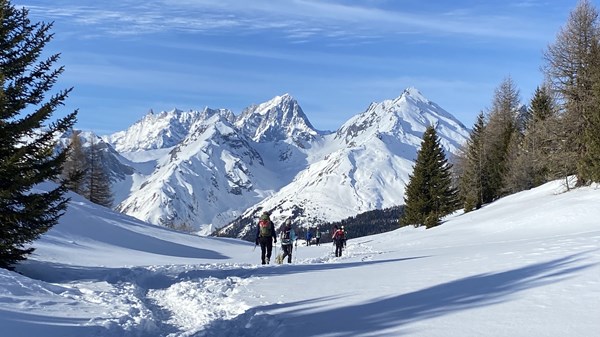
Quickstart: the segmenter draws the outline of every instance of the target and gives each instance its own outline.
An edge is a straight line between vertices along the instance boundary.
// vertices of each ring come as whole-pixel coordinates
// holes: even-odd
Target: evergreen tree
[[[90,146],[89,162],[89,166],[87,174],[88,180],[88,184],[87,188],[88,192],[88,199],[92,202],[110,208],[113,202],[110,180],[102,161],[102,152],[104,148],[93,138],[92,138]]]
[[[484,113],[480,113],[464,149],[464,155],[461,160],[463,171],[459,178],[460,197],[463,202],[463,206],[466,212],[480,208],[484,203],[489,201],[489,191],[487,173],[485,160],[486,158],[483,145],[484,141],[485,123]]]
[[[532,98],[528,109],[529,109],[531,120],[528,124],[526,129],[531,130],[537,123],[542,122],[547,120],[555,115],[555,104],[549,88],[545,85],[541,87],[537,87]]]
[[[555,43],[549,46],[544,56],[546,63],[544,70],[552,88],[559,96],[561,102],[562,118],[562,123],[556,125],[563,130],[557,130],[556,134],[563,136],[564,143],[558,148],[562,151],[563,161],[567,166],[566,174],[578,174],[578,184],[585,184],[589,179],[586,166],[593,162],[589,158],[585,158],[588,148],[585,144],[592,132],[597,132],[590,123],[597,107],[594,97],[593,86],[594,86],[593,63],[597,58],[592,49],[598,38],[598,10],[587,0],[580,0],[575,9],[571,12],[567,23],[558,34]]]
[[[66,157],[66,150],[55,152],[55,136],[69,130],[75,122],[77,111],[73,112],[46,126],[45,124],[57,108],[62,105],[71,89],[59,91],[46,101],[45,96],[52,88],[63,68],[53,68],[60,55],[51,55],[47,59],[39,60],[45,45],[52,39],[51,24],[30,22],[27,9],[17,9],[7,0],[0,0],[0,122],[0,268],[9,268],[32,252],[33,248],[26,246],[57,223],[66,208],[68,200],[65,196],[67,190],[66,181],[61,181],[47,192],[33,191],[32,187],[47,180],[56,178],[60,175],[62,165]]]
[[[68,181],[68,187],[70,190],[83,196],[87,196],[87,190],[85,182],[85,175],[87,171],[88,163],[88,159],[83,149],[80,137],[80,132],[72,129],[70,139],[68,156],[63,166],[62,173],[62,177]]]
[[[494,200],[506,193],[506,176],[511,165],[509,161],[515,158],[508,155],[515,152],[519,140],[513,139],[519,136],[517,126],[516,119],[520,104],[519,91],[510,77],[507,77],[495,91],[494,97],[488,118],[488,122],[486,126],[483,146],[486,157],[486,166],[489,189],[489,194],[484,202],[489,202]]]
[[[441,146],[434,127],[430,125],[425,131],[412,175],[410,175],[405,194],[405,212],[401,220],[404,225],[425,226],[429,228],[439,225],[441,218],[455,210],[458,203],[457,192],[452,183],[451,166],[448,162]]]

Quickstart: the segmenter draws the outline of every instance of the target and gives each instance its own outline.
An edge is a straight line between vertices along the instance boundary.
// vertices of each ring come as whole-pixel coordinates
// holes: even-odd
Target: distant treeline
[[[225,229],[219,229],[212,233],[211,236],[224,237],[229,237],[234,238],[238,237],[236,233],[242,233],[246,227],[248,229],[240,238],[246,241],[254,242],[256,234],[256,228],[257,224],[253,224],[253,218],[246,218],[240,217],[235,220]]]
[[[397,229],[401,226],[399,221],[404,211],[404,206],[394,206],[394,207],[378,210],[374,210],[362,213],[342,220],[337,222],[326,223],[319,226],[319,230],[324,234],[321,237],[321,242],[331,242],[331,234],[335,225],[339,227],[343,226],[347,233],[349,239],[376,234],[387,232]],[[307,228],[304,227],[299,229],[301,238],[305,238]],[[315,235],[316,227],[310,227],[313,238]]]
[[[318,227],[321,234],[321,242],[331,242],[331,235],[334,225],[341,226],[343,225],[348,234],[348,238],[354,238],[386,232],[400,228],[399,220],[403,214],[404,206],[396,206],[386,209],[369,211],[335,222],[319,224]],[[253,242],[256,234],[256,224],[253,224],[251,219],[245,218],[239,218],[234,221],[227,231],[219,230],[212,234],[213,236],[226,237],[236,237],[236,233],[241,233],[244,229],[248,229],[240,238],[247,241]],[[317,225],[303,224],[297,224],[296,232],[298,239],[305,239],[307,230],[310,230],[313,238],[315,237]]]

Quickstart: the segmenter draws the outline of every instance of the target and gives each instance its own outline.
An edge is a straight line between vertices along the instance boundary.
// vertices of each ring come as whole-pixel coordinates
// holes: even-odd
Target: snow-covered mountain
[[[136,190],[117,207],[119,211],[156,224],[176,226],[184,225],[197,228],[201,225],[226,223],[230,218],[235,217],[236,207],[249,207],[259,196],[256,191],[278,187],[274,180],[267,179],[269,173],[265,168],[261,155],[249,144],[249,140],[237,131],[223,115],[215,114],[208,118],[199,120],[191,126],[187,136],[164,156],[158,160],[156,167]]]
[[[319,132],[312,127],[296,101],[288,94],[247,109],[237,118],[227,109],[218,110],[206,109],[201,112],[183,112],[179,110],[148,115],[126,131],[105,137],[115,145],[132,162],[132,166],[144,167],[145,174],[136,176],[130,184],[131,194],[118,205],[118,210],[156,224],[199,229],[205,234],[211,233],[215,226],[221,227],[240,215],[242,211],[285,186],[298,171],[297,167],[306,167],[305,156],[298,149],[309,145],[310,141],[319,136]],[[180,138],[173,147],[165,139],[173,140]]]
[[[442,144],[448,152],[456,152],[469,135],[467,129],[450,114],[434,103],[428,100],[416,89],[408,88],[398,98],[378,103],[372,103],[366,111],[350,119],[333,134],[327,135],[308,152],[308,166],[297,174],[291,182],[276,193],[246,211],[232,226],[223,228],[220,233],[231,235],[243,235],[249,228],[239,230],[238,222],[253,224],[252,220],[264,209],[271,211],[276,222],[291,216],[299,223],[312,226],[319,223],[335,221],[370,210],[386,208],[403,204],[405,186],[408,181],[424,131],[428,125],[435,125]]]
[[[468,130],[449,113],[423,96],[418,90],[409,87],[396,99],[371,104],[366,111],[351,118],[334,133],[322,132],[314,128],[295,99],[288,94],[278,96],[267,102],[248,107],[237,117],[228,109],[205,109],[201,112],[174,110],[157,114],[150,113],[127,130],[105,137],[137,169],[133,178],[124,180],[131,193],[117,206],[120,211],[155,224],[192,227],[205,235],[218,227],[232,235],[240,235],[249,228],[234,233],[226,226],[236,219],[250,222],[261,209],[271,210],[276,221],[292,215],[304,225],[338,220],[363,212],[402,204],[405,186],[424,132],[428,125],[434,125],[447,152],[455,152],[468,136]]]

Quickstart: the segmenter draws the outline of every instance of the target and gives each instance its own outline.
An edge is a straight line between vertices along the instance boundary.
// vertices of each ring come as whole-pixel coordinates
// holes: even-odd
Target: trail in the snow
[[[248,310],[252,308],[242,300],[241,292],[246,292],[253,282],[276,274],[302,271],[283,268],[289,264],[264,266],[252,265],[210,264],[206,265],[197,265],[156,267],[153,272],[170,279],[168,287],[163,280],[157,284],[146,282],[148,288],[142,301],[146,303],[148,308],[154,312],[154,317],[157,321],[155,325],[160,328],[159,336],[173,337],[204,336],[208,333],[205,328],[210,326],[210,335],[214,336],[216,331],[221,331],[229,336],[240,334],[246,336],[255,331],[265,332],[277,330],[278,321],[260,311]],[[305,259],[299,259],[293,266],[301,269],[304,266],[319,264],[333,263],[360,256],[363,261],[371,259],[373,255],[381,254],[366,244],[362,243],[357,245],[349,244],[342,258],[336,258],[329,252],[322,257]],[[236,318],[237,326],[231,326],[232,318]]]

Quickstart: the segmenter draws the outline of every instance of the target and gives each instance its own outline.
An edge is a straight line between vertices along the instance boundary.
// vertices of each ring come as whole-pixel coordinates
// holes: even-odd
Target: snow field
[[[251,243],[230,239],[201,237],[179,233],[154,226],[74,200],[62,222],[36,242],[36,252],[30,260],[18,266],[19,273],[0,270],[0,324],[3,336],[34,337],[226,337],[280,336],[291,337],[392,336],[435,337],[460,336],[531,337],[595,336],[600,329],[600,225],[599,191],[595,186],[562,193],[559,183],[555,182],[498,201],[474,212],[449,216],[443,225],[429,230],[408,227],[382,234],[350,239],[341,258],[334,258],[332,244],[294,248],[294,264],[260,266],[260,250]],[[282,249],[276,246],[272,259]]]

